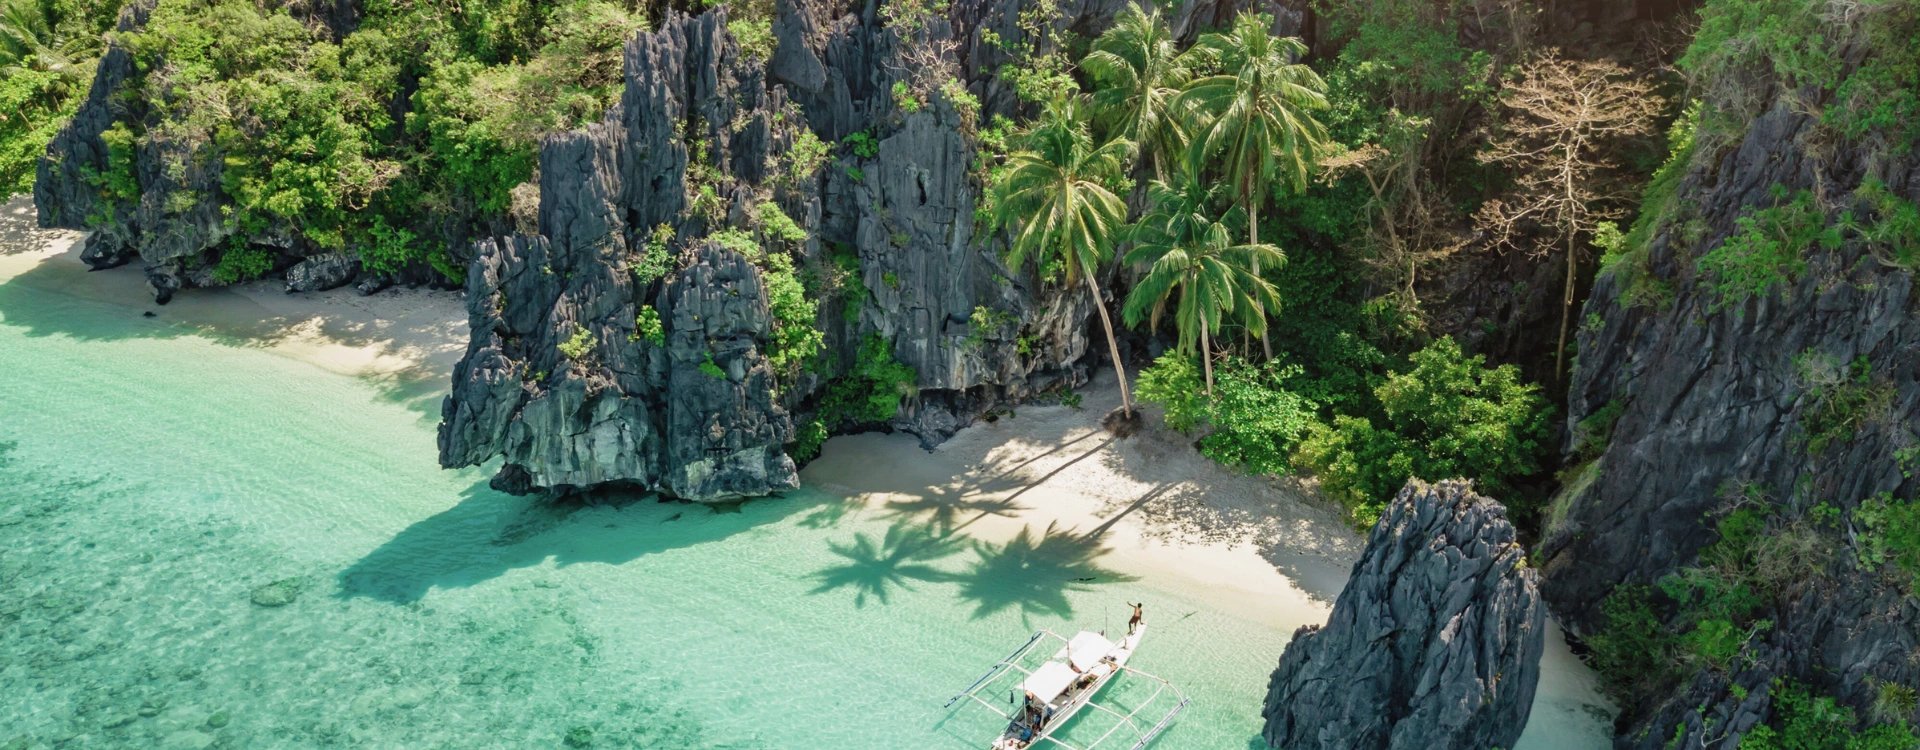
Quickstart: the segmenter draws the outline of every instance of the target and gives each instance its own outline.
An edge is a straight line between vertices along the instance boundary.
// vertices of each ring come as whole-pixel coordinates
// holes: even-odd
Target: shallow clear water
[[[437,395],[430,390],[342,377],[235,342],[216,342],[110,306],[0,283],[0,697],[0,747],[559,747],[569,735],[599,747],[832,748],[976,748],[998,728],[981,712],[949,713],[939,705],[1035,628],[1120,624],[1119,601],[1151,597],[1162,611],[1194,614],[1160,619],[1134,666],[1175,679],[1195,701],[1156,748],[1247,748],[1259,726],[1259,699],[1289,633],[1211,610],[1144,580],[1122,580],[1071,538],[1039,536],[993,544],[933,536],[812,491],[720,508],[638,501],[602,507],[556,508],[490,492],[483,472],[441,472],[433,459]],[[1605,747],[1606,723],[1577,664],[1558,650],[1524,748]]]

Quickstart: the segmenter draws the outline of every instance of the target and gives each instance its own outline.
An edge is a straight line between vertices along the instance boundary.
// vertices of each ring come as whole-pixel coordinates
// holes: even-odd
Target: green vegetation
[[[996,228],[1014,228],[1007,260],[1009,267],[1020,268],[1032,259],[1048,277],[1047,269],[1058,268],[1067,287],[1084,282],[1096,301],[1101,298],[1096,276],[1112,252],[1127,211],[1117,191],[1132,145],[1121,139],[1096,145],[1078,106],[1067,99],[1051,104],[1038,123],[1019,137],[1020,149],[1010,156],[1007,168],[994,185],[992,225]],[[1104,304],[1096,304],[1107,338],[1109,353],[1120,384],[1123,412],[1132,415],[1133,406],[1113,324]]]
[[[233,284],[256,279],[273,270],[274,255],[269,251],[232,241],[222,251],[212,271],[212,275],[215,281],[222,284]]]
[[[0,198],[31,191],[37,162],[58,130],[72,114],[85,94],[107,31],[111,29],[124,0],[6,0],[0,3]]]
[[[1911,593],[1920,592],[1920,502],[1895,500],[1891,495],[1883,493],[1862,503],[1851,515],[1859,531],[1855,544],[1857,561],[1864,570],[1875,570],[1891,562],[1904,575],[1906,588]]]
[[[484,0],[459,6],[368,1],[354,32],[336,41],[324,24],[302,22],[290,6],[262,6],[248,0],[160,0],[144,29],[111,35],[132,57],[137,70],[128,88],[151,109],[151,117],[121,120],[109,130],[109,169],[93,178],[103,197],[122,206],[139,199],[143,187],[131,168],[135,151],[164,142],[156,155],[171,182],[197,188],[171,194],[166,208],[177,213],[214,201],[241,241],[288,234],[309,248],[355,252],[375,271],[430,267],[454,271],[443,237],[448,220],[502,215],[511,204],[511,190],[531,177],[541,136],[597,119],[619,91],[621,45],[644,20],[620,3],[597,0],[537,4],[514,0]],[[26,119],[0,121],[0,175],[10,192],[25,187],[26,171],[57,119],[69,112],[84,86],[10,73],[0,77],[0,98],[19,98]],[[9,0],[14,6],[36,8],[52,24],[44,39],[100,39],[120,4],[63,0]],[[59,76],[87,76],[98,45],[69,44]],[[258,264],[226,260],[247,254],[222,249],[218,279],[245,279]],[[28,67],[43,66],[52,56],[43,50],[29,54]],[[85,218],[96,227],[115,221],[110,213]],[[196,183],[202,173],[219,179]]]
[[[1484,356],[1466,356],[1451,338],[1442,338],[1410,356],[1411,369],[1389,375],[1374,391],[1385,417],[1377,422],[1363,417],[1340,415],[1329,423],[1312,425],[1293,461],[1320,477],[1324,491],[1344,502],[1355,521],[1368,526],[1408,478],[1472,478],[1483,492],[1514,499],[1507,503],[1519,513],[1531,513],[1531,505],[1507,492],[1511,480],[1536,472],[1548,428],[1550,408],[1535,385],[1523,382],[1513,366],[1486,367]]]
[[[871,132],[863,130],[851,133],[842,139],[842,143],[851,154],[859,158],[875,158],[878,154],[878,142]]]
[[[654,228],[642,248],[638,257],[633,260],[631,268],[637,283],[643,288],[664,277],[670,269],[671,261],[669,246],[674,238],[675,231],[670,225],[663,223]]]
[[[1816,246],[1829,251],[1837,249],[1843,239],[1840,227],[1829,224],[1810,191],[1801,191],[1788,199],[1785,189],[1775,185],[1773,193],[1777,203],[1771,207],[1755,210],[1737,219],[1738,231],[1723,242],[1699,257],[1697,265],[1717,299],[1715,310],[1737,305],[1755,296],[1766,296],[1776,286],[1785,286],[1806,271],[1806,252]]]
[[[630,336],[631,341],[645,340],[657,347],[665,346],[665,331],[663,321],[659,313],[655,307],[649,304],[641,306],[636,315],[635,330]]]
[[[829,386],[820,406],[821,418],[828,424],[844,423],[858,425],[885,422],[897,412],[903,398],[915,392],[918,375],[913,369],[894,360],[891,343],[877,335],[871,335],[863,342],[852,369]]]
[[[1825,0],[1709,0],[1701,10],[1701,26],[1678,64],[1694,81],[1711,86],[1707,92],[1716,128],[1727,131],[1759,109],[1768,78],[1792,88],[1820,92],[1802,100],[1811,106],[1830,97],[1832,103],[1820,111],[1824,122],[1848,138],[1874,137],[1882,148],[1905,154],[1920,137],[1920,20],[1920,8],[1901,2],[1872,2],[1854,12],[1834,13]],[[1843,56],[1848,43],[1867,43],[1874,51],[1849,72]]]
[[[1871,218],[1865,221],[1854,221],[1851,213],[1843,217],[1848,229],[1859,236],[1881,262],[1909,270],[1920,270],[1920,205],[1893,194],[1879,180],[1869,179],[1853,194]]]
[[[586,357],[598,344],[597,338],[583,326],[576,324],[574,331],[568,340],[556,345],[559,352],[569,360],[578,361]]]
[[[1874,378],[1870,362],[1863,355],[1843,366],[1833,358],[1808,350],[1794,358],[1795,377],[1806,387],[1809,406],[1800,420],[1809,453],[1818,455],[1831,445],[1851,439],[1864,424],[1881,418],[1890,410],[1894,393],[1891,384]]]
[[[1302,436],[1317,422],[1316,405],[1287,387],[1290,382],[1300,376],[1300,368],[1275,362],[1257,365],[1238,357],[1229,357],[1216,372],[1217,380],[1210,389],[1203,387],[1201,375],[1191,358],[1169,352],[1140,374],[1139,388],[1140,400],[1164,406],[1168,425],[1185,432],[1204,426],[1209,428],[1197,443],[1202,454],[1223,464],[1256,474],[1283,475],[1291,473],[1290,455]]]
[[[1805,685],[1789,680],[1777,680],[1770,686],[1771,716],[1766,724],[1756,727],[1741,740],[1737,750],[1913,750],[1920,742],[1904,720],[1872,726],[1863,731],[1855,731],[1856,719],[1853,710],[1840,705],[1831,697],[1817,695]]]
[[[798,184],[811,179],[830,158],[831,147],[810,130],[802,129],[794,142],[783,157],[787,160],[787,168],[783,175],[788,184]]]
[[[698,366],[699,371],[708,377],[718,380],[723,380],[727,378],[727,372],[716,363],[711,352],[707,352],[704,359]]]
[[[976,306],[969,317],[969,332],[964,343],[968,349],[977,349],[983,345],[989,337],[1019,324],[1019,320],[1012,313],[983,306]]]

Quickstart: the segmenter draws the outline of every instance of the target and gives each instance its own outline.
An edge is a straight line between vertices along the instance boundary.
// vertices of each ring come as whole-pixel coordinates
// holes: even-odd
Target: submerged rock
[[[286,606],[295,601],[307,588],[308,582],[303,578],[296,577],[283,579],[257,587],[250,593],[250,600],[254,605],[266,608],[274,608]]]
[[[1504,507],[1455,480],[1432,485],[1413,480],[1400,493],[1374,530],[1325,626],[1305,626],[1295,633],[1272,677],[1264,711],[1263,736],[1270,747],[1292,750],[1338,750],[1512,747],[1526,724],[1538,682],[1546,613]]]

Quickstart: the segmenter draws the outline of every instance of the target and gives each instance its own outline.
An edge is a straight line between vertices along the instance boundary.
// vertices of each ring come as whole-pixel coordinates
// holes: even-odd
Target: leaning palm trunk
[[[1200,321],[1200,352],[1202,357],[1205,380],[1205,395],[1211,397],[1214,384],[1213,369],[1211,363],[1210,341],[1208,323],[1203,316]]]
[[[1248,202],[1250,245],[1258,245],[1258,202],[1250,198]],[[1269,361],[1273,358],[1269,336],[1263,326],[1260,336],[1264,361]],[[1251,262],[1251,270],[1254,276],[1259,277],[1261,273],[1261,266],[1257,255]]]
[[[1104,328],[1110,354],[1119,384],[1123,411],[1130,418],[1134,411],[1131,401],[1128,383],[1111,319],[1102,299],[1100,291],[1090,271],[1082,274],[1091,293]]]

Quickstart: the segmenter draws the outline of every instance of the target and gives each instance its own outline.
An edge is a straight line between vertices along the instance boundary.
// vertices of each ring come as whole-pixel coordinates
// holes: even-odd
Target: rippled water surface
[[[437,395],[424,389],[343,377],[234,342],[215,342],[115,308],[13,284],[0,284],[0,697],[0,747],[478,747],[975,748],[996,729],[983,714],[943,711],[940,703],[1037,627],[1120,624],[1119,601],[1149,597],[1163,614],[1134,665],[1181,683],[1195,703],[1156,748],[1248,748],[1267,676],[1290,634],[1214,611],[1145,580],[1123,580],[1077,538],[1038,533],[996,544],[938,535],[812,491],[719,508],[640,501],[597,507],[553,507],[489,492],[484,473],[439,471],[433,453]],[[1525,748],[1605,747],[1606,723],[1577,664],[1557,653]]]

